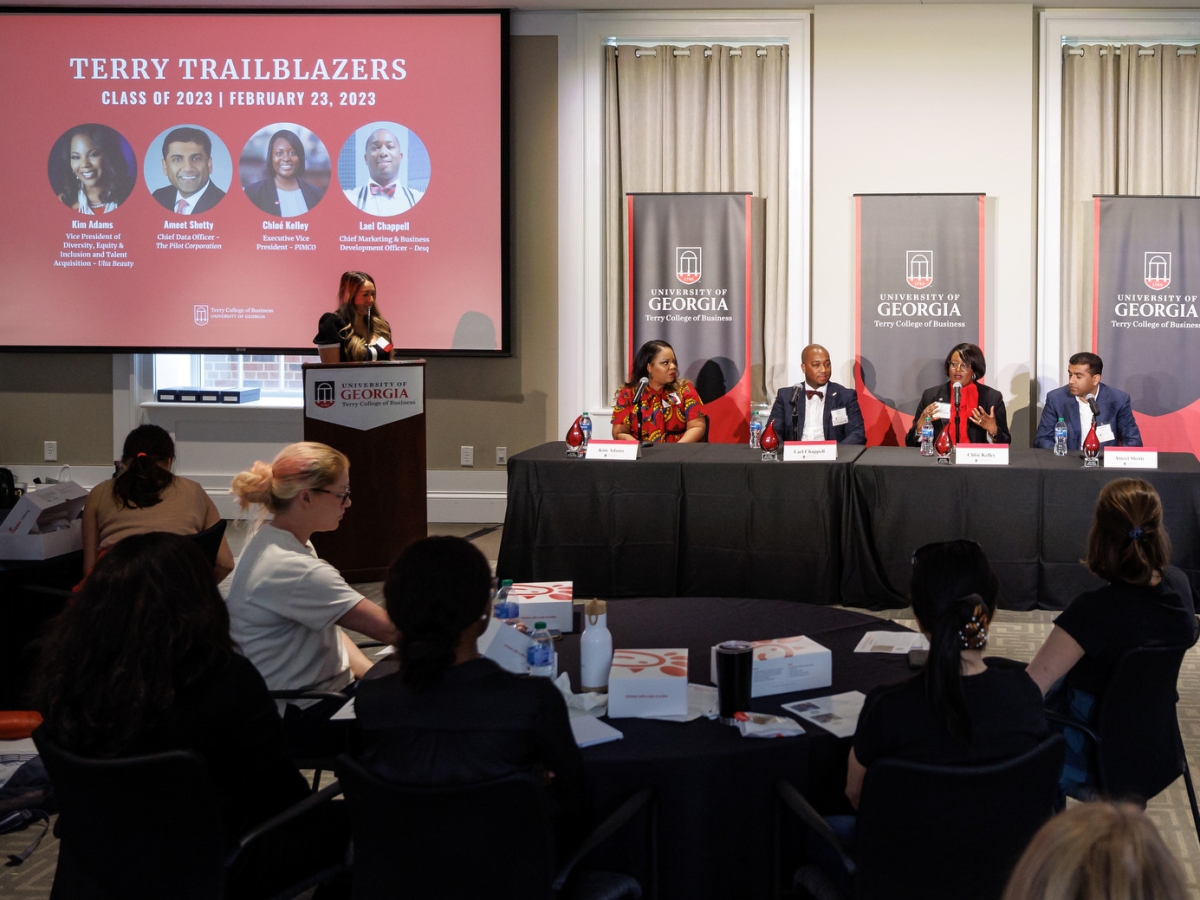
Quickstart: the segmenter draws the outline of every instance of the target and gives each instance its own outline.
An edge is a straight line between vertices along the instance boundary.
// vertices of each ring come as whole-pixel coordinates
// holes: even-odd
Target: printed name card
[[[640,456],[640,441],[606,440],[592,439],[588,444],[585,459],[590,460],[637,460]]]
[[[955,447],[955,464],[960,465],[972,465],[1005,466],[1009,465],[1009,446],[1004,444],[972,443],[961,443]]]
[[[1103,464],[1105,468],[1146,469],[1158,469],[1158,452],[1156,447],[1113,447],[1103,447]]]
[[[804,442],[788,441],[783,444],[783,461],[837,461],[837,443],[833,441],[826,441]]]

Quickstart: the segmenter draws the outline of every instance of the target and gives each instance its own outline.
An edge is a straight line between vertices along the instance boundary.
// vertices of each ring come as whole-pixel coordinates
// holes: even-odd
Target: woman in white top
[[[355,591],[332,565],[318,558],[309,539],[313,533],[336,530],[350,502],[349,461],[345,455],[323,443],[303,442],[286,446],[270,465],[261,461],[235,477],[230,489],[244,509],[255,503],[274,518],[260,526],[241,555],[228,597],[232,636],[244,655],[256,666],[271,690],[325,690],[349,693],[371,664],[341,629],[346,627],[391,644],[397,640],[397,632],[384,610]],[[289,702],[283,716],[291,747],[298,752],[337,751],[341,747],[320,744],[322,729],[338,702]]]

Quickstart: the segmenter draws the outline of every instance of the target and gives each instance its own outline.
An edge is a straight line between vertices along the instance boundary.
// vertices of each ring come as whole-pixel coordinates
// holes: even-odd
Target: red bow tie
[[[807,399],[813,399],[814,397],[823,398],[823,393],[819,390],[806,390]]]
[[[392,184],[385,187],[375,184],[370,184],[370,194],[373,195],[385,194],[389,198],[393,197],[396,189],[396,185]]]

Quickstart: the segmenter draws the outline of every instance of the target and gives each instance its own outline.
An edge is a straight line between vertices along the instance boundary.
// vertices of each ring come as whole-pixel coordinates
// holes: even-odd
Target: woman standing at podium
[[[322,363],[357,362],[388,360],[393,359],[392,334],[389,323],[378,311],[376,304],[376,289],[374,280],[369,274],[359,271],[348,271],[342,274],[338,292],[338,306],[335,312],[322,314],[319,324],[318,335],[312,340],[317,346]]]
[[[703,402],[690,381],[679,378],[677,359],[670,344],[659,339],[645,342],[635,357],[629,381],[617,391],[611,420],[613,440],[645,440],[655,442],[699,442],[705,435],[707,421],[703,409]]]

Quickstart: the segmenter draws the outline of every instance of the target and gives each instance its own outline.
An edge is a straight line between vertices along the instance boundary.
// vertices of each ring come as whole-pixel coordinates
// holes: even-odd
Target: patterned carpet
[[[1200,900],[1200,849],[1183,780],[1178,781],[1148,804],[1149,814],[1182,864],[1188,879],[1193,900]],[[1001,613],[990,629],[989,654],[1029,661],[1050,629],[1054,614],[1047,612],[1005,612]],[[51,834],[23,866],[15,868],[0,868],[0,896],[9,900],[44,900],[49,897],[57,858],[57,842]],[[1200,648],[1189,652],[1179,678],[1179,715],[1185,743],[1195,778],[1200,778],[1200,652]],[[0,859],[21,851],[29,843],[29,831],[0,836]],[[878,613],[915,629],[910,609]],[[361,585],[365,594],[373,599],[379,598],[378,586]]]

